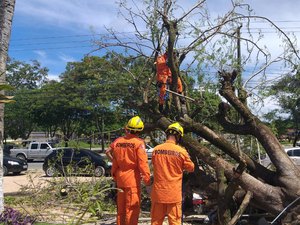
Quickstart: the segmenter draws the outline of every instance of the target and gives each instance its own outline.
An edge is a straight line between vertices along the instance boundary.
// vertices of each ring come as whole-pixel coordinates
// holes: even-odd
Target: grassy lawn
[[[33,224],[40,225],[62,225],[64,224],[60,224],[46,223],[35,223]]]

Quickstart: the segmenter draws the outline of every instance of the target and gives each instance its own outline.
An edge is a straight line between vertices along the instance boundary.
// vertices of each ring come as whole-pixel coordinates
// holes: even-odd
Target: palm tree
[[[10,37],[15,5],[15,0],[1,0],[0,3],[0,44],[1,42],[0,49],[0,98],[4,96],[4,101],[0,101],[0,211],[2,212],[4,208],[3,195],[3,164],[2,166],[3,160],[3,147],[2,149],[3,144],[4,122],[3,117],[4,119],[4,104],[7,99],[4,94],[4,90],[6,87],[6,80],[5,78],[7,57]]]

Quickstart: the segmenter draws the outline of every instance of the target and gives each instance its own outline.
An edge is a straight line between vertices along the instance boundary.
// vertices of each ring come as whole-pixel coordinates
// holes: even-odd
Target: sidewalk
[[[41,187],[49,181],[57,178],[49,177],[46,177],[43,171],[39,170],[30,170],[25,173],[21,173],[23,174],[17,176],[13,175],[5,176],[3,178],[3,193],[6,194],[11,194],[19,192],[22,188],[22,187],[33,188],[39,189]],[[83,181],[88,181],[91,179],[95,179],[92,177],[68,177],[69,180],[75,179],[79,179]],[[56,177],[59,179],[61,179],[61,177]]]
[[[16,192],[20,191],[21,188],[30,185],[38,185],[44,182],[45,182],[46,179],[50,179],[46,177],[45,177],[43,172],[39,171],[30,171],[30,175],[28,172],[15,176],[17,175],[12,175],[4,176],[3,179],[3,193],[6,194],[16,193]],[[30,179],[32,179],[32,182],[30,182]]]

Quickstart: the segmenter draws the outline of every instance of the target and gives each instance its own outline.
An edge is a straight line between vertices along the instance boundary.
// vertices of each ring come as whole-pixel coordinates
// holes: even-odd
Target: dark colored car
[[[9,155],[10,155],[10,149],[14,148],[15,147],[17,146],[13,144],[4,144],[3,146],[3,150],[4,154]]]
[[[12,174],[17,175],[24,171],[27,171],[28,167],[27,162],[23,160],[17,158],[11,157],[5,154],[3,156],[3,175],[5,176],[9,174],[10,173],[14,173]]]
[[[86,149],[68,148],[57,148],[45,158],[43,165],[43,169],[46,175],[50,177],[61,174],[62,175],[90,175],[98,177],[109,175],[110,173],[111,166],[106,162],[102,156],[96,153],[91,150]]]

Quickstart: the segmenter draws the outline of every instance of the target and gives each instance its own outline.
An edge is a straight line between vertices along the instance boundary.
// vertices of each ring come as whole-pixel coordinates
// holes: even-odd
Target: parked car
[[[10,154],[12,157],[16,157],[21,159],[29,161],[38,160],[44,160],[45,157],[51,153],[53,148],[54,148],[54,143],[48,142],[30,142],[28,146],[23,148],[14,148],[10,149]]]
[[[295,164],[295,165],[300,166],[300,147],[295,147],[291,148],[286,148],[285,150],[286,152]],[[266,155],[266,156],[262,161],[262,165],[268,168],[272,165],[272,163],[268,155]]]
[[[16,145],[14,144],[4,144],[3,146],[3,150],[4,154],[9,155],[10,155],[10,149],[12,149],[16,147]]]
[[[86,149],[68,148],[55,148],[45,159],[43,165],[43,169],[46,175],[46,176],[50,177],[61,174],[66,175],[91,175],[99,177],[110,174],[111,166],[106,162],[102,156],[96,153],[91,150]]]
[[[152,147],[148,144],[146,144],[146,151],[148,159],[151,159],[152,157],[153,147]]]
[[[293,161],[297,166],[300,166],[300,147],[295,147],[293,148],[285,149],[287,153]]]
[[[19,175],[21,172],[26,171],[27,171],[28,167],[27,162],[23,160],[17,158],[11,157],[5,154],[3,156],[3,176],[5,176],[11,173],[15,175]]]

